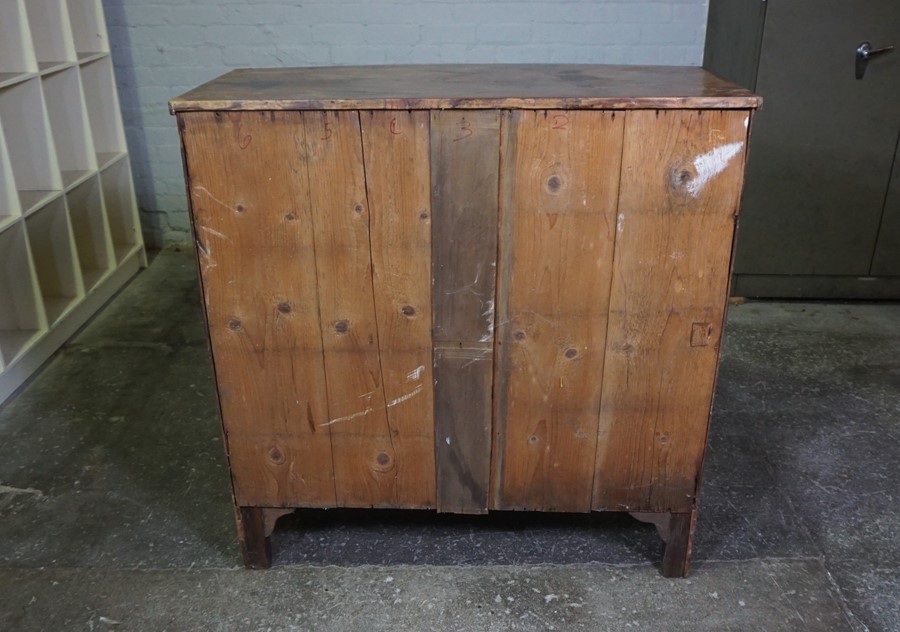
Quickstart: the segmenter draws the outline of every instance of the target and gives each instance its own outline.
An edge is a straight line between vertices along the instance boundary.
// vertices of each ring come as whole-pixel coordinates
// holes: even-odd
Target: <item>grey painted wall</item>
[[[701,65],[708,0],[620,1],[561,0],[491,2],[484,0],[380,0],[279,2],[275,0],[243,2],[227,0],[103,0],[143,225],[149,245],[188,241],[189,232],[183,176],[175,122],[167,110],[166,100],[235,67],[254,67],[406,63],[541,62]]]

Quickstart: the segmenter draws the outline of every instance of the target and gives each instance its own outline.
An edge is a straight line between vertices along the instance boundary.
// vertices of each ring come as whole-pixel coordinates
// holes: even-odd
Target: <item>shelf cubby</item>
[[[5,138],[0,124],[0,232],[17,220],[21,213],[12,167],[6,145]]]
[[[7,150],[22,211],[24,215],[45,204],[63,189],[39,78],[35,78],[0,89],[0,121],[6,141]]]
[[[97,170],[96,156],[94,151],[80,78],[80,74],[75,67],[42,78],[45,99],[63,185],[67,189],[85,179]]]
[[[37,60],[38,69],[42,73],[55,71],[77,62],[77,58],[66,4],[65,0],[25,0],[31,36]]]
[[[146,263],[104,16],[102,0],[0,0],[0,405]]]
[[[47,328],[47,322],[38,288],[36,272],[31,258],[23,224],[19,223],[0,233],[0,354],[6,367],[16,361]]]
[[[74,44],[78,60],[83,61],[109,53],[110,51],[101,0],[67,0],[68,12],[70,19]]]
[[[115,264],[111,239],[103,205],[102,193],[99,178],[94,176],[71,190],[66,196],[72,224],[79,264],[85,290],[89,291],[96,286]]]
[[[25,0],[3,0],[0,4],[0,87],[17,82],[38,71],[37,62],[32,45],[25,6]]]
[[[103,198],[112,240],[115,259],[119,263],[136,249],[141,247],[141,240],[140,227],[132,176],[129,160],[119,160],[110,165],[101,172],[101,179]]]
[[[101,170],[119,158],[127,151],[113,75],[112,63],[109,56],[80,66],[82,79],[97,163]]]
[[[48,323],[50,327],[84,296],[84,289],[76,258],[73,230],[69,220],[64,199],[58,198],[26,218],[26,230]]]

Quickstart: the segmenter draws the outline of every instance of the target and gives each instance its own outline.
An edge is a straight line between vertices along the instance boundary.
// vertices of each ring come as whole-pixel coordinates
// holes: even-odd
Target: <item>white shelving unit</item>
[[[0,0],[0,404],[6,399],[146,262],[101,0]]]

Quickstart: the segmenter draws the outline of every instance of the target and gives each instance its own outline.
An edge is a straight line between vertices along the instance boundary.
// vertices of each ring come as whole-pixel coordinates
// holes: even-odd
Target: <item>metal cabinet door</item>
[[[900,49],[872,59],[862,80],[854,78],[855,52],[861,41],[870,40],[874,47],[900,44],[900,3],[895,0],[769,0],[756,88],[766,101],[755,121],[736,262],[736,273],[755,275],[870,275],[900,128]],[[882,268],[897,274],[897,265]]]

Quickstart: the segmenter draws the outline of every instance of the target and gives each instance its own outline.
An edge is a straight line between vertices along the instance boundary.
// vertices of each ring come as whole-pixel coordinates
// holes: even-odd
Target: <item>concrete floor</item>
[[[693,573],[688,580],[662,580],[656,567],[662,551],[653,529],[618,515],[572,516],[497,515],[471,518],[412,512],[302,512],[280,523],[273,538],[276,570],[251,572],[240,568],[192,258],[186,253],[165,251],[0,412],[0,630],[631,630],[900,630],[900,511],[895,504],[900,482],[900,306],[749,303],[731,308],[701,505]]]

